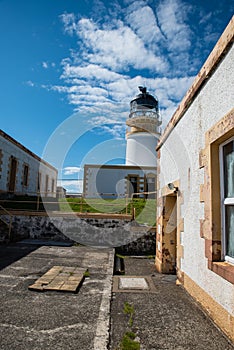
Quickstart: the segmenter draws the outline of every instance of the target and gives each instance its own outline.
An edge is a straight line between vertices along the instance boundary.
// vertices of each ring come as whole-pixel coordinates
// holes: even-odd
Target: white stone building
[[[146,192],[155,192],[156,180],[156,167],[146,167],[118,165],[98,165],[86,164],[84,168],[84,185],[83,190],[86,198],[97,198],[99,197],[108,199],[123,198],[127,197],[130,198],[133,193],[142,193],[142,196],[151,196],[143,193]],[[155,193],[151,195],[155,197]],[[141,197],[141,194],[137,195]]]
[[[158,157],[158,188],[156,269],[163,273],[171,273],[176,272],[178,279],[192,296],[197,299],[229,337],[234,341],[234,107],[234,49],[233,45],[234,31],[234,16],[188,91],[165,130],[157,147]]]
[[[42,196],[49,196],[56,197],[57,169],[36,155],[14,139],[3,131],[0,129],[0,194],[18,194],[36,195],[39,191]]]

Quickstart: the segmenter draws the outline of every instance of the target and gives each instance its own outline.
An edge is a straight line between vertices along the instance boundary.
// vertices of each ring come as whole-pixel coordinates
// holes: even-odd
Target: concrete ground
[[[114,276],[113,293],[111,294],[114,257],[113,249],[93,249],[89,247],[77,246],[68,247],[58,246],[39,246],[28,244],[14,244],[0,247],[0,350],[7,350],[53,350],[116,350],[124,334],[128,329],[136,333],[141,350],[152,350],[161,349],[166,350],[179,349],[233,350],[234,347],[209,319],[186,292],[179,286],[175,286],[175,277],[156,274],[154,267],[154,260],[135,258],[129,258],[125,259],[126,276],[142,276],[148,279],[150,289],[144,292],[128,291],[119,290],[118,280],[119,276]],[[66,266],[76,266],[89,269],[90,277],[86,277],[80,289],[77,294],[51,291],[39,292],[31,291],[27,288],[52,267],[57,265]],[[128,315],[124,314],[123,308],[126,301],[134,307],[133,325],[128,327]],[[111,323],[111,331],[108,330]]]
[[[176,285],[176,276],[158,274],[155,270],[154,263],[154,259],[130,258],[124,258],[125,266],[125,276],[142,276],[147,278],[150,287],[149,291],[139,292],[121,291],[116,282],[112,298],[111,313],[111,341],[109,349],[113,350],[117,349],[126,331],[131,331],[136,334],[136,339],[140,344],[140,350],[215,350],[233,350],[234,346],[229,341],[184,289],[180,286]],[[132,327],[128,325],[129,315],[122,312],[126,303],[130,304],[134,310]],[[118,275],[117,279],[122,278]]]
[[[0,246],[0,350],[39,350],[43,349],[52,350],[97,350],[106,349],[109,337],[108,331],[113,263],[113,250],[104,250],[78,246],[69,247],[49,246],[43,246],[39,247],[34,245],[14,244],[16,245]],[[58,292],[37,292],[28,290],[28,286],[55,265],[70,266],[77,266],[89,269],[90,277],[85,279],[82,286],[77,294]]]

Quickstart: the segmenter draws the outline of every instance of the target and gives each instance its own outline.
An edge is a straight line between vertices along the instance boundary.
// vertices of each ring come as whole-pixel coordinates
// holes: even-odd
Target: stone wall
[[[117,247],[123,253],[138,255],[150,254],[154,254],[155,248],[155,231],[148,227],[137,224],[135,221],[130,221],[126,219],[88,217],[88,218],[67,215],[61,216],[31,215],[13,215],[12,220],[11,241],[18,241],[24,239],[37,239],[70,242],[74,241],[81,244],[97,247]],[[0,242],[6,242],[10,239],[6,234],[7,229],[6,225],[0,224]],[[9,221],[9,216],[1,216],[7,221]]]

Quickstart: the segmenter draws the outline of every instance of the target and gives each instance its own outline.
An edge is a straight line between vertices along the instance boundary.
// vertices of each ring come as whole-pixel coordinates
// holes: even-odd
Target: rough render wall
[[[234,56],[234,48],[232,47],[218,67],[211,78],[207,82],[200,92],[176,127],[162,146],[160,150],[160,161],[159,180],[160,188],[163,189],[168,183],[176,180],[180,180],[180,190],[183,198],[183,202],[180,207],[181,212],[180,214],[182,221],[184,218],[184,226],[179,238],[183,248],[183,252],[180,261],[180,269],[186,274],[200,287],[205,291],[219,304],[231,314],[234,315],[234,286],[227,281],[208,269],[205,254],[205,241],[200,236],[200,220],[204,219],[204,204],[200,202],[200,187],[204,182],[204,169],[199,167],[199,153],[205,146],[205,133],[216,123],[233,108],[234,94],[234,72],[233,68]]]
[[[45,177],[47,173],[49,176],[49,189],[51,192],[52,177],[55,181],[55,185],[56,187],[57,172],[51,168],[40,162],[29,154],[24,151],[1,136],[0,137],[1,164],[0,171],[0,191],[8,191],[8,187],[10,170],[10,157],[12,156],[16,158],[17,162],[17,166],[16,183],[15,192],[21,193],[34,194],[37,192],[37,186],[38,172],[40,171],[42,174],[42,180],[41,187],[43,191],[45,188]],[[23,172],[24,164],[29,165],[29,175],[28,186],[23,186],[22,182],[23,180]]]

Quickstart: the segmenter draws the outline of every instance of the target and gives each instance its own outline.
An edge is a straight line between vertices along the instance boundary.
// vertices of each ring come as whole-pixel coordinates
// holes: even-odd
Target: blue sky
[[[1,45],[0,66],[0,128],[40,156],[45,155],[52,164],[59,167],[59,178],[82,178],[82,168],[85,163],[123,163],[125,154],[125,123],[129,110],[129,102],[138,92],[138,85],[146,85],[150,93],[158,97],[164,126],[170,118],[204,62],[233,15],[234,6],[232,0],[217,1],[181,0],[118,0],[114,1],[88,0],[44,0],[36,1],[0,0],[0,41]],[[49,139],[56,134],[67,149],[59,163],[55,155],[51,156],[44,150]],[[63,183],[68,189],[79,190],[69,181]],[[72,124],[65,124],[70,119]],[[64,142],[69,139],[73,142]]]

